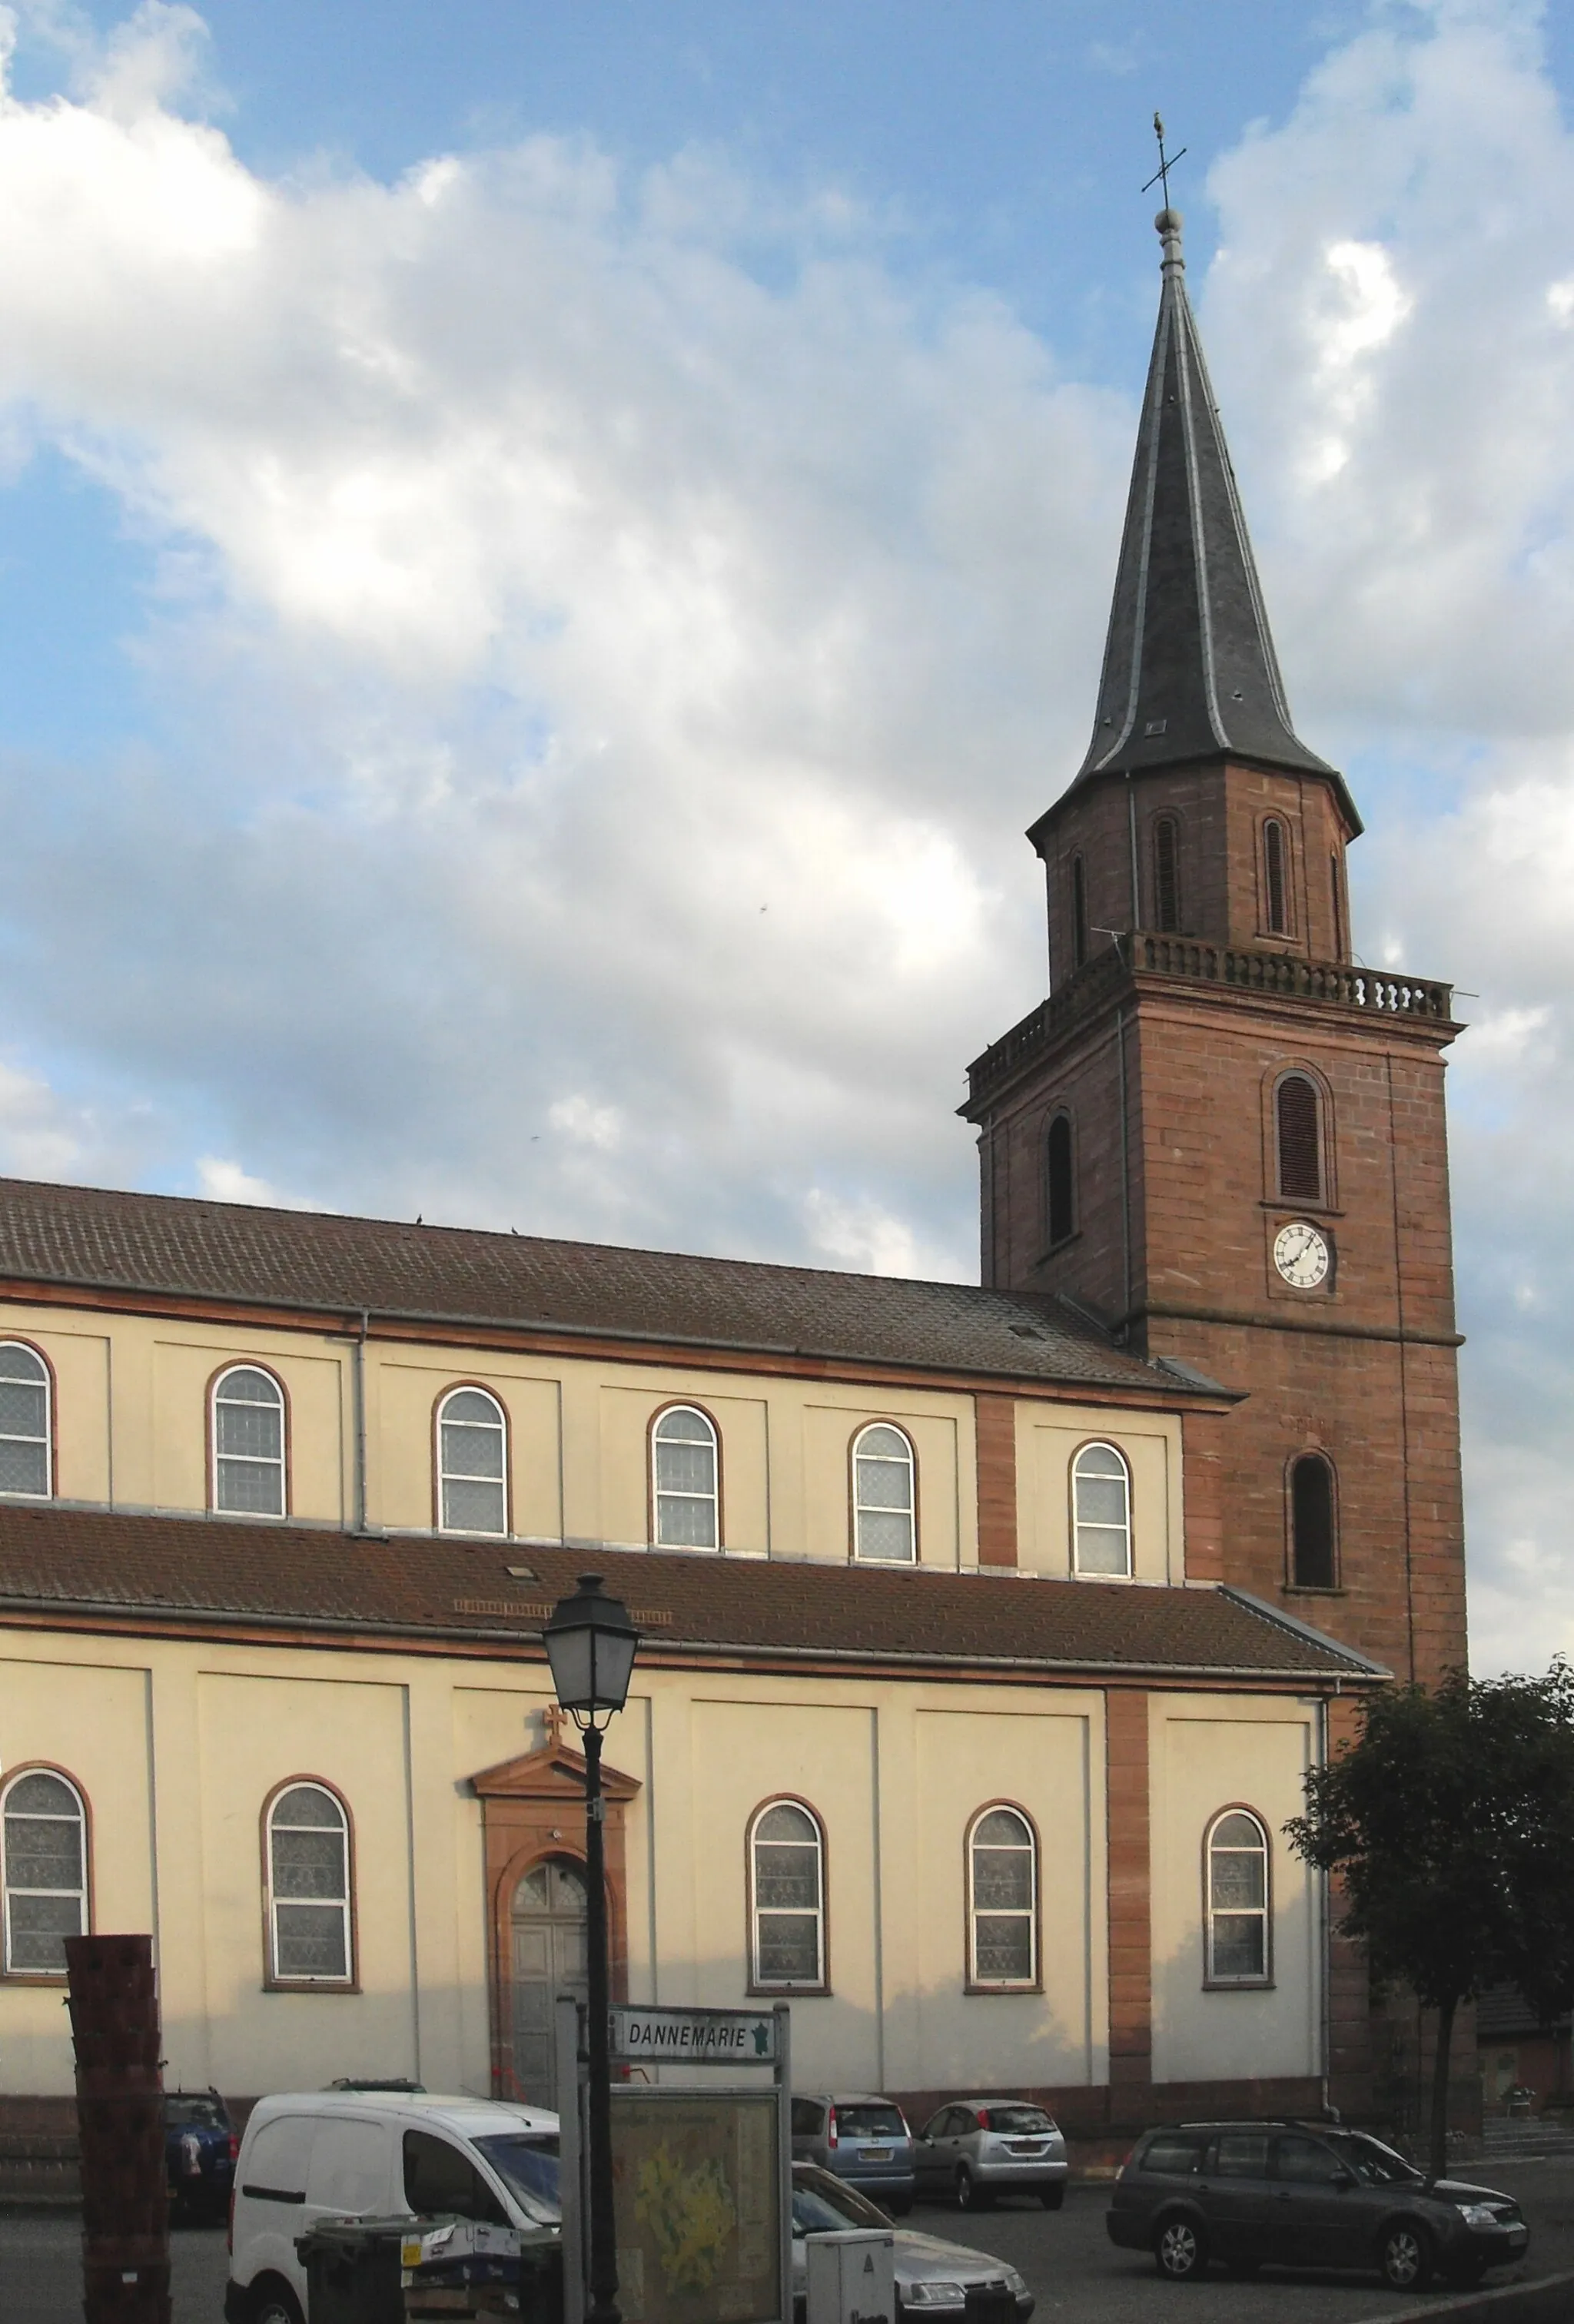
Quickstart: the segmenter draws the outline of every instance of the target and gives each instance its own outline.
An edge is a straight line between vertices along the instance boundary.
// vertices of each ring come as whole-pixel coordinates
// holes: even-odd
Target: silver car
[[[934,2115],[913,2144],[916,2188],[919,2196],[951,2197],[963,2209],[988,2209],[999,2192],[1016,2190],[1036,2195],[1046,2209],[1062,2208],[1070,2169],[1063,2138],[1053,2118],[1039,2107],[1023,2101],[981,2098],[952,2102]]]
[[[935,2324],[957,2324],[965,2313],[969,2324],[1027,2324],[1036,2304],[1020,2273],[995,2257],[892,2224],[884,2212],[857,2189],[815,2164],[793,2164],[793,2255],[796,2324],[804,2324],[806,2288],[805,2236],[861,2227],[891,2229],[897,2317],[901,2324],[917,2324],[920,2318],[933,2317]]]
[[[867,2093],[794,2097],[790,2109],[793,2160],[813,2163],[872,2194],[888,2213],[901,2214],[910,2209],[914,2195],[913,2138],[900,2107],[888,2097]]]

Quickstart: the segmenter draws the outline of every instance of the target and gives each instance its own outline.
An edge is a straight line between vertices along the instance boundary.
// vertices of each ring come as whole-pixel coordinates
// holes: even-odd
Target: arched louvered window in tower
[[[1073,966],[1080,968],[1088,957],[1088,921],[1084,858],[1079,853],[1072,856],[1070,869],[1072,900],[1072,926]]]
[[[1285,1200],[1321,1203],[1323,1194],[1321,1111],[1319,1093],[1314,1083],[1303,1074],[1288,1074],[1280,1081],[1275,1094],[1275,1120],[1279,1195]]]
[[[1178,932],[1181,927],[1180,856],[1179,826],[1174,815],[1161,815],[1153,825],[1153,835],[1155,925],[1159,932]]]
[[[1060,1112],[1051,1120],[1046,1138],[1046,1242],[1052,1249],[1067,1240],[1074,1231],[1075,1219],[1072,1128],[1069,1116]]]
[[[1288,933],[1288,845],[1284,825],[1275,818],[1267,821],[1263,830],[1266,920],[1269,932]]]
[[[1344,962],[1347,946],[1344,916],[1344,899],[1339,857],[1334,853],[1330,858],[1331,920],[1334,960]]]
[[[1306,1452],[1295,1459],[1291,1471],[1291,1580],[1295,1588],[1332,1589],[1337,1586],[1337,1557],[1333,1472],[1330,1462],[1321,1453]]]

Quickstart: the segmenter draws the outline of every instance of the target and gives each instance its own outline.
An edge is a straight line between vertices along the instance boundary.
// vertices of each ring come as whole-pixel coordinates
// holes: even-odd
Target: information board
[[[775,2324],[781,2312],[781,2205],[780,2110],[774,2089],[726,2092],[621,2089],[612,2093],[612,2126],[620,2307],[629,2324]]]

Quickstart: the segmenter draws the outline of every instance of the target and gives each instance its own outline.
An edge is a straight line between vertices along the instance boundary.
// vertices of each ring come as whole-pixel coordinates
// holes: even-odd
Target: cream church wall
[[[1317,1760],[1321,1711],[1304,1702],[1155,1693],[1150,1699],[1150,1825],[1152,1857],[1153,2071],[1155,2081],[1312,2076],[1322,2071],[1322,2001],[1320,1987],[1321,1883],[1291,1854],[1282,1826],[1303,1807],[1302,1775]],[[1253,1808],[1271,1836],[1272,1987],[1206,1991],[1202,1949],[1202,1850],[1207,1826],[1220,1810],[1232,1804]]]
[[[1178,1417],[1160,1414],[1122,1415],[1095,1406],[1081,1407],[1022,1399],[1017,1402],[1016,1429],[1019,1506],[1017,1558],[1020,1568],[1063,1579],[1072,1572],[1072,1464],[1082,1447],[1091,1442],[1111,1442],[1124,1453],[1131,1471],[1133,1572],[1137,1581],[1174,1584],[1184,1579],[1182,1430]]]

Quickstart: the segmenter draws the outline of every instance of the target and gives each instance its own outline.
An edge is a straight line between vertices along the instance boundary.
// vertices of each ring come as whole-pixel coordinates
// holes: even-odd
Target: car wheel
[[[253,2290],[251,2307],[251,2324],[304,2324],[301,2310],[290,2288],[278,2278],[266,2278]]]
[[[1048,2210],[1058,2210],[1063,2209],[1065,2190],[1063,2181],[1040,2187],[1040,2199],[1043,2208]]]
[[[1392,2289],[1403,2292],[1420,2291],[1425,2287],[1432,2270],[1431,2255],[1424,2230],[1413,2223],[1401,2221],[1391,2226],[1385,2231],[1379,2246],[1378,2264],[1384,2281]]]
[[[1154,2249],[1159,2273],[1171,2281],[1182,2282],[1198,2279],[1207,2271],[1208,2256],[1206,2239],[1201,2227],[1186,2217],[1173,2217],[1162,2222],[1155,2233]]]
[[[956,2198],[958,2208],[964,2211],[980,2211],[993,2208],[993,2190],[979,2183],[967,2165],[959,2166],[956,2177]]]

